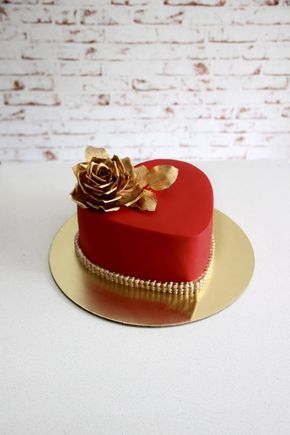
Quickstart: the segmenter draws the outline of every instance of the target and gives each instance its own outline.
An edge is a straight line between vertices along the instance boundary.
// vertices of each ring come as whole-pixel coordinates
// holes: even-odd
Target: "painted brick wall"
[[[56,0],[5,0],[0,3],[0,160],[75,160],[81,158],[83,147],[89,144],[107,146],[113,152],[128,154],[137,160],[166,155],[183,159],[270,158],[290,158],[290,0]]]

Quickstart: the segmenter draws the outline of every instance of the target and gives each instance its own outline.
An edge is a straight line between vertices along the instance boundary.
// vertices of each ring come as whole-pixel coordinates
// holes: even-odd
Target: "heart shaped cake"
[[[107,172],[108,164],[104,161],[104,165],[92,176],[92,168],[85,167],[83,174],[77,173],[78,183],[72,195],[78,205],[77,209],[79,232],[76,238],[77,253],[83,264],[93,271],[94,266],[101,276],[116,281],[127,285],[138,284],[154,283],[160,291],[169,285],[169,291],[185,284],[197,281],[206,274],[212,255],[213,195],[211,183],[205,174],[195,166],[186,162],[175,160],[162,159],[148,161],[136,167],[147,171],[145,177],[149,185],[139,183],[138,189],[130,185],[131,196],[125,205],[116,207],[116,197],[120,201],[121,196],[117,193],[117,182],[113,182],[112,174]],[[150,202],[147,209],[133,206],[140,204],[140,198],[144,201],[147,195],[153,198],[150,186],[150,174],[154,173],[154,168],[167,168],[175,168],[176,174],[174,181],[154,194],[155,204],[153,208]],[[108,192],[107,201],[96,203],[95,198],[99,199],[104,197],[100,179]],[[112,204],[112,208],[106,212],[106,204]],[[96,186],[89,183],[89,170],[92,181]],[[140,186],[147,189],[145,193]]]

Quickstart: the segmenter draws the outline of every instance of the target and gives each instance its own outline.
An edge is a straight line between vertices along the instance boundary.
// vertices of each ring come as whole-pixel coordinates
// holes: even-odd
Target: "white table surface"
[[[236,303],[219,314],[197,323],[176,327],[156,329],[124,326],[90,315],[69,301],[57,287],[50,275],[48,264],[48,251],[52,238],[64,221],[74,213],[75,207],[68,195],[75,184],[70,165],[53,163],[16,164],[3,163],[0,169],[0,434],[126,434],[174,435],[201,434],[268,434],[290,434],[290,188],[290,165],[286,162],[228,161],[224,162],[203,162],[197,165],[209,175],[215,191],[215,206],[233,218],[245,230],[253,244],[256,260],[254,276],[247,290]]]

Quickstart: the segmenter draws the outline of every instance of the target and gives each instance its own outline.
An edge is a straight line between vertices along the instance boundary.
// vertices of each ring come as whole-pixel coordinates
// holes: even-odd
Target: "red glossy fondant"
[[[78,207],[79,239],[80,246],[87,258],[94,263],[115,272],[144,279],[163,281],[189,281],[197,279],[203,272],[209,260],[212,230],[213,206],[213,194],[210,182],[206,175],[193,165],[182,161],[162,159],[149,161],[144,163],[148,168],[161,164],[168,164],[173,165],[179,169],[177,180],[168,189],[156,192],[157,198],[157,209],[153,212],[124,207],[115,212],[95,211]]]

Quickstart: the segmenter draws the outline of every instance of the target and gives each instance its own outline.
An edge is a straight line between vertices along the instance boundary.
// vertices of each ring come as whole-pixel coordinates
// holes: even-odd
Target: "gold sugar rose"
[[[178,174],[178,169],[170,165],[159,165],[149,169],[144,165],[134,167],[131,161],[128,157],[121,159],[115,154],[111,159],[104,148],[97,148],[90,146],[85,149],[85,162],[76,164],[73,168],[74,173],[77,179],[77,183],[71,195],[73,199],[80,207],[106,211],[106,212],[119,210],[121,206],[136,207],[143,211],[155,211],[157,204],[156,191],[165,189],[175,182]]]

